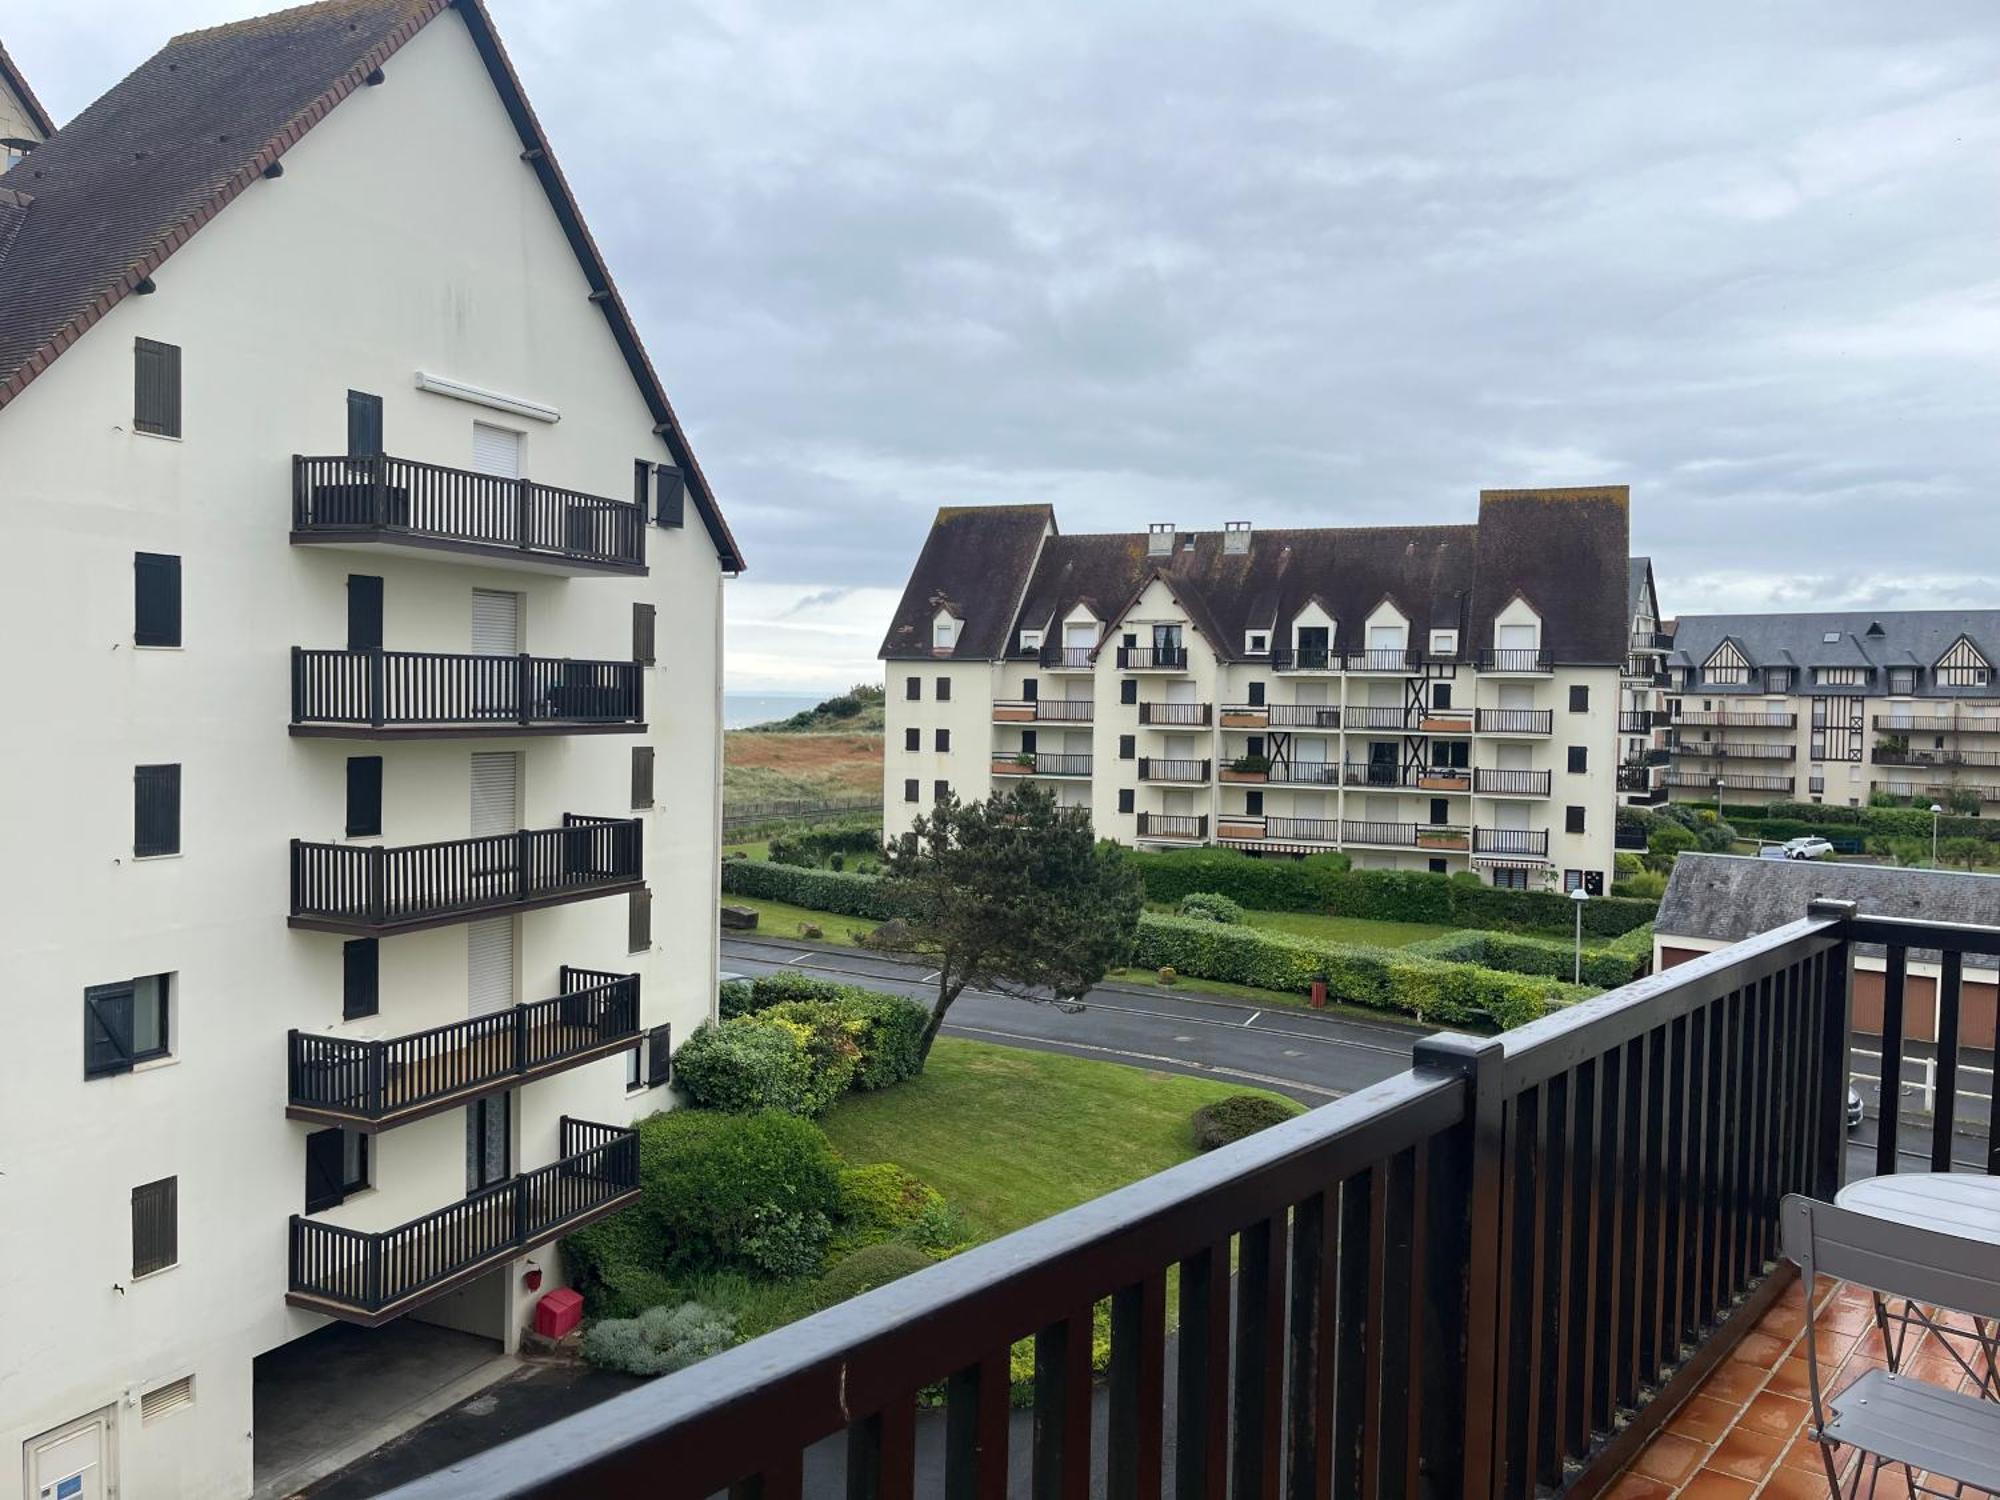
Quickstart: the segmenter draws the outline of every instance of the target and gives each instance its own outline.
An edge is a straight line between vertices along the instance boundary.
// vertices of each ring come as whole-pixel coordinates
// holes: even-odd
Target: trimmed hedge
[[[1509,931],[1541,932],[1559,936],[1573,930],[1574,902],[1558,893],[1510,891],[1426,872],[1349,869],[1342,854],[1315,855],[1299,860],[1255,859],[1236,851],[1205,849],[1177,852],[1127,854],[1141,873],[1148,901],[1175,904],[1190,894],[1220,894],[1251,910],[1324,912],[1350,917]],[[878,877],[735,860],[722,865],[722,890],[867,920],[884,921],[900,915]],[[1613,938],[1655,918],[1658,902],[1605,896],[1586,903],[1583,926],[1593,936]]]
[[[1349,869],[1344,855],[1316,855],[1297,860],[1253,858],[1235,850],[1204,849],[1161,853],[1141,852],[1130,855],[1143,878],[1149,902],[1176,903],[1189,894],[1217,892],[1252,910],[1322,912],[1348,917],[1506,931],[1568,933],[1574,924],[1573,902],[1560,894],[1543,891],[1511,891],[1429,872]],[[1657,902],[1602,897],[1587,904],[1584,929],[1595,936],[1613,937],[1654,918]]]
[[[1787,833],[1786,838],[1814,834],[1830,837],[1830,826],[1882,837],[1930,837],[1933,819],[1927,807],[1853,807],[1832,804],[1776,802],[1742,808],[1731,806],[1728,813],[1732,820],[1752,819],[1766,825],[1774,822],[1801,825],[1802,833]],[[1948,814],[1937,819],[1940,837],[1971,837],[2000,842],[2000,819]]]
[[[810,1014],[809,1007],[827,1007],[845,1023],[858,1051],[852,1085],[861,1090],[877,1090],[915,1076],[921,1069],[922,1036],[928,1020],[928,1009],[913,1000],[810,976],[795,970],[786,970],[725,987],[725,1014],[757,1015],[783,1006],[783,1014],[799,1018]]]
[[[1244,910],[1240,904],[1229,897],[1210,892],[1195,892],[1182,897],[1178,906],[1178,915],[1230,924],[1241,924],[1244,919]]]
[[[878,825],[821,827],[773,837],[768,843],[768,858],[774,862],[794,866],[815,866],[827,863],[835,855],[881,855],[883,843],[882,830]]]
[[[1504,1028],[1521,1024],[1593,991],[1553,980],[1513,974],[1410,954],[1405,950],[1320,942],[1251,928],[1148,913],[1140,921],[1133,966],[1143,968],[1171,967],[1183,975],[1294,993],[1308,993],[1314,976],[1325,975],[1333,998],[1365,1007],[1404,1013],[1433,1023],[1461,1025],[1487,1019]]]
[[[1229,1096],[1195,1109],[1190,1118],[1192,1140],[1197,1151],[1206,1152],[1242,1140],[1255,1133],[1286,1121],[1303,1112],[1300,1106],[1288,1101],[1261,1095],[1242,1094]]]
[[[1405,946],[1402,951],[1452,962],[1476,964],[1490,969],[1562,979],[1575,972],[1576,957],[1574,944],[1536,936],[1468,930],[1424,940]],[[1631,982],[1640,967],[1635,959],[1622,953],[1592,948],[1582,953],[1582,982],[1609,989]]]

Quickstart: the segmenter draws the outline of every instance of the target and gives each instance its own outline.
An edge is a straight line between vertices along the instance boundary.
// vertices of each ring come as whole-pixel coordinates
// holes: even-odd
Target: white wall
[[[146,1428],[129,1407],[121,1424],[125,1494],[152,1497],[244,1495],[251,1481],[250,1357],[320,1323],[285,1306],[287,1216],[302,1209],[304,1126],[284,1120],[286,1029],[394,1036],[465,1012],[464,928],[384,939],[380,1016],[340,1022],[339,936],[287,930],[287,839],[341,839],[346,754],[385,756],[384,843],[464,836],[472,749],[520,749],[527,822],[628,811],[630,736],[372,745],[287,737],[289,648],[344,646],[346,574],[382,575],[390,649],[466,649],[473,586],[523,592],[529,651],[629,658],[633,602],[657,605],[660,664],[645,680],[658,805],[644,818],[653,951],[628,958],[623,900],[585,902],[520,918],[520,998],[552,995],[560,963],[643,973],[644,1021],[687,1034],[714,1006],[721,578],[712,543],[691,511],[686,531],[648,530],[648,578],[570,578],[289,546],[290,454],[341,452],[347,388],[382,394],[389,451],[449,465],[469,464],[471,422],[508,418],[412,388],[419,368],[559,406],[560,424],[523,423],[530,476],[611,497],[631,494],[633,460],[666,455],[457,14],[448,11],[287,155],[284,177],[258,183],[164,266],[155,295],[127,298],[0,415],[0,532],[7,542],[0,625],[17,645],[0,758],[9,859],[0,865],[0,974],[9,998],[9,1086],[0,1096],[0,1272],[15,1289],[0,1360],[0,1454],[69,1419],[193,1370],[196,1405]],[[175,1060],[122,1078],[83,1081],[81,998],[86,985],[160,971],[180,976]],[[325,1216],[359,1228],[382,1228],[451,1202],[463,1192],[463,1124],[456,1112],[380,1135],[374,1187]],[[518,1165],[551,1160],[561,1113],[618,1121],[663,1105],[664,1091],[626,1098],[622,1058],[528,1085],[517,1098]],[[171,552],[184,558],[184,649],[148,652],[131,647],[133,551]],[[172,442],[131,432],[133,337],[183,346],[184,439]],[[131,860],[133,765],[183,764],[183,855]],[[129,1191],[165,1175],[179,1176],[179,1266],[131,1284]],[[0,1500],[17,1495],[18,1461],[0,1461]]]

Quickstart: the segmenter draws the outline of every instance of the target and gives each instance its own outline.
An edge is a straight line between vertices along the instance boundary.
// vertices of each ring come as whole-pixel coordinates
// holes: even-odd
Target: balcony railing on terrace
[[[1547,797],[1551,792],[1552,774],[1549,770],[1537,770],[1490,768],[1478,768],[1474,774],[1474,791],[1490,795],[1515,795]]]
[[[287,1303],[374,1327],[540,1244],[613,1212],[638,1198],[638,1132],[565,1117],[560,1121],[560,1160],[479,1191],[423,1217],[388,1230],[367,1233],[296,1215],[290,1219],[289,1286]]]
[[[1059,699],[999,700],[993,704],[992,715],[995,722],[1088,722],[1094,718],[1094,700],[1090,699]]]
[[[467,733],[636,732],[644,729],[643,670],[638,662],[430,652],[318,650],[292,648],[292,731],[293,735]]]
[[[1619,791],[1645,791],[1653,789],[1659,780],[1655,767],[1644,764],[1634,765],[1622,765],[1617,769],[1616,786]]]
[[[1700,710],[1696,711],[1683,711],[1680,715],[1668,718],[1669,723],[1706,727],[1791,728],[1796,725],[1797,714],[1787,711],[1756,711]]]
[[[1138,776],[1141,781],[1161,782],[1203,783],[1212,779],[1212,760],[1202,759],[1139,757],[1138,762]]]
[[[1119,646],[1116,652],[1116,665],[1123,670],[1159,670],[1184,671],[1187,666],[1187,651],[1185,647],[1161,647]]]
[[[1445,851],[1466,851],[1472,848],[1471,829],[1459,826],[1343,819],[1341,826],[1341,843],[1346,844],[1361,844]]]
[[[1469,768],[1446,766],[1413,766],[1369,761],[1345,763],[1342,768],[1342,780],[1345,785],[1356,787],[1395,788],[1444,793],[1469,792],[1473,789],[1473,773]]]
[[[1332,846],[1338,843],[1340,825],[1338,820],[1267,815],[1224,814],[1217,818],[1217,839],[1223,842],[1271,842],[1293,844],[1321,844]]]
[[[1268,708],[1268,723],[1271,728],[1338,729],[1342,721],[1342,708],[1332,705],[1300,704],[1270,704]]]
[[[470,551],[501,560],[587,571],[644,572],[647,517],[642,505],[542,484],[388,456],[363,458],[294,456],[292,540],[296,543],[385,543]]]
[[[1871,760],[1876,764],[1906,766],[1945,766],[1988,767],[2000,766],[2000,751],[1981,750],[1887,747],[1879,745],[1871,748]]]
[[[1089,753],[1057,753],[1034,751],[1015,754],[996,753],[992,758],[990,770],[992,775],[1088,777],[1091,773],[1092,757]]]
[[[1552,659],[1541,648],[1482,648],[1476,653],[1480,671],[1491,673],[1529,673],[1544,674],[1553,671]]]
[[[562,967],[559,995],[395,1038],[367,1040],[291,1031],[288,1038],[288,1117],[361,1129],[383,1130],[640,1044],[639,977]]]
[[[1839,903],[1815,903],[1808,917],[1488,1039],[1442,1034],[1417,1041],[1409,1071],[620,1396],[396,1491],[384,1500],[463,1500],[515,1494],[569,1500],[643,1492],[674,1500],[723,1492],[771,1499],[841,1492],[871,1496],[1194,1496],[1438,1495],[1484,1500],[1599,1491],[1724,1360],[1797,1278],[1780,1256],[1778,1204],[1790,1192],[1831,1199],[1842,1183],[1854,945],[1887,943],[1883,1077],[1899,1066],[1907,958],[1918,947],[1946,952],[1940,1052],[1956,1057],[1962,955],[2000,949],[2000,930],[1873,919]],[[1875,1148],[1880,1172],[1925,1144],[1935,1169],[1952,1166],[1953,1101],[1943,1101],[1925,1143],[1886,1113]],[[1034,1339],[1033,1422],[1009,1422],[1010,1346]],[[1093,1327],[1108,1306],[1109,1374],[1101,1397],[1092,1391]],[[917,1470],[919,1434],[937,1467]],[[940,1389],[942,1413],[919,1410]]]
[[[1629,649],[1634,652],[1664,652],[1671,649],[1673,637],[1663,632],[1656,631],[1648,632],[1635,630],[1631,633]]]
[[[562,826],[399,847],[290,842],[290,926],[317,930],[376,935],[467,921],[487,915],[615,894],[638,888],[643,877],[641,820],[565,814]]]
[[[1168,839],[1198,841],[1207,838],[1209,820],[1206,815],[1170,814],[1143,812],[1137,813],[1137,833],[1140,838]]]
[[[1407,674],[1421,672],[1426,661],[1425,653],[1417,650],[1402,648],[1381,648],[1354,650],[1279,647],[1271,650],[1271,664],[1274,671],[1340,671],[1358,673],[1384,673]],[[1456,661],[1457,657],[1441,657],[1440,661]]]
[[[1338,785],[1341,769],[1337,762],[1292,759],[1272,762],[1267,777],[1268,781],[1275,784],[1326,786]]]
[[[1402,731],[1409,722],[1409,711],[1401,706],[1357,706],[1348,706],[1345,712],[1345,727],[1350,730],[1363,729],[1382,729]]]
[[[1547,857],[1550,836],[1546,830],[1514,829],[1480,827],[1473,829],[1473,849],[1482,854],[1538,858]]]
[[[1788,743],[1763,743],[1736,741],[1677,740],[1669,747],[1675,755],[1728,759],[1776,760],[1792,761],[1796,756],[1796,746]]]
[[[1042,646],[1038,658],[1041,667],[1053,670],[1091,670],[1097,646],[1051,645]]]
[[[1212,704],[1205,703],[1151,701],[1142,700],[1138,705],[1140,725],[1192,726],[1208,726],[1212,716]]]
[[[1708,772],[1691,771],[1669,768],[1663,775],[1664,784],[1671,787],[1713,790],[1720,781],[1725,790],[1740,790],[1790,793],[1795,787],[1795,777],[1752,773],[1726,773],[1719,775]]]
[[[1546,735],[1552,733],[1553,711],[1509,708],[1490,709],[1480,708],[1476,714],[1476,731],[1482,734],[1517,735]]]
[[[1980,733],[2000,733],[2000,715],[1987,714],[1950,717],[1925,715],[1878,715],[1872,717],[1872,727],[1878,731],[1899,733],[1918,732]]]
[[[1619,716],[1619,733],[1624,734],[1637,734],[1646,733],[1668,722],[1668,715],[1662,710],[1623,710]]]

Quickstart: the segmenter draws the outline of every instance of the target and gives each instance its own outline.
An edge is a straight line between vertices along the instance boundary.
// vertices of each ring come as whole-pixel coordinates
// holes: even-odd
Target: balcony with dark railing
[[[1658,631],[1643,631],[1635,630],[1631,633],[1629,649],[1635,653],[1664,653],[1672,649],[1673,637],[1666,633]]]
[[[2000,750],[1974,750],[1951,747],[1941,749],[1878,744],[1871,749],[1871,759],[1875,764],[1920,767],[1930,766],[1987,768],[2000,766]]]
[[[365,935],[387,935],[628,892],[643,887],[641,820],[564,814],[563,826],[397,847],[315,843],[294,839],[290,847],[290,925],[295,928]]]
[[[1872,717],[1872,727],[1878,731],[1894,733],[1928,732],[2000,734],[2000,715],[1988,712],[1950,716],[1910,714],[1877,714]]]
[[[1412,765],[1390,762],[1346,762],[1341,768],[1342,782],[1350,787],[1402,789],[1439,793],[1465,793],[1473,790],[1473,772],[1466,767]]]
[[[1085,698],[1071,699],[1060,698],[1038,699],[998,700],[992,705],[993,722],[1008,723],[1033,722],[1086,723],[1094,719],[1094,700]]]
[[[395,457],[294,456],[291,541],[297,545],[379,546],[430,553],[455,551],[493,564],[562,573],[645,574],[646,510],[641,504],[533,482]]]
[[[1195,726],[1200,727],[1209,725],[1212,717],[1212,705],[1208,703],[1153,701],[1143,700],[1138,703],[1138,720],[1141,725],[1175,727]]]
[[[1713,791],[1719,782],[1725,790],[1791,793],[1796,785],[1794,776],[1741,772],[1723,773],[1670,768],[1663,773],[1663,783],[1669,787]]]
[[[1165,671],[1184,672],[1189,662],[1185,646],[1119,646],[1116,651],[1116,664],[1119,669],[1133,671]]]
[[[1222,814],[1216,819],[1217,841],[1228,843],[1261,843],[1334,847],[1339,843],[1340,822],[1334,819],[1267,815]]]
[[[368,1326],[379,1325],[486,1272],[529,1250],[621,1209],[639,1197],[638,1138],[634,1130],[563,1117],[560,1123],[560,1158],[549,1165],[511,1177],[420,1218],[383,1231],[361,1231],[294,1214],[290,1221],[288,1304]]]
[[[1553,663],[1547,652],[1538,648],[1482,648],[1475,655],[1480,672],[1491,674],[1544,675],[1553,672]]]
[[[1408,848],[1444,852],[1464,852],[1473,848],[1471,830],[1464,826],[1366,820],[1342,819],[1340,840],[1343,845],[1360,845],[1395,848]]]
[[[1137,834],[1142,839],[1152,839],[1197,842],[1207,839],[1209,821],[1207,815],[1153,813],[1142,811],[1137,814]]]
[[[1547,857],[1549,846],[1549,835],[1546,829],[1511,829],[1478,827],[1473,830],[1473,849],[1478,854],[1540,860]]]
[[[1012,754],[998,753],[991,758],[990,774],[997,777],[1046,777],[1087,778],[1092,774],[1092,756],[1088,753],[1061,753],[1037,751],[1025,751]]]
[[[1421,671],[1424,664],[1423,654],[1415,649],[1397,648],[1374,648],[1345,652],[1340,666],[1348,673],[1407,674]]]
[[[1089,671],[1094,668],[1097,646],[1061,645],[1049,644],[1042,647],[1038,654],[1039,665],[1046,669],[1056,671]]]
[[[1206,759],[1139,757],[1137,765],[1139,780],[1146,782],[1189,783],[1207,783],[1213,777],[1213,762]]]
[[[1349,730],[1371,729],[1401,731],[1409,725],[1409,710],[1400,705],[1371,706],[1353,705],[1345,709],[1345,727]]]
[[[1698,727],[1793,728],[1796,724],[1796,714],[1790,711],[1710,710],[1685,710],[1677,716],[1671,716],[1667,722]]]
[[[1342,665],[1341,654],[1326,647],[1306,647],[1298,648],[1274,646],[1270,653],[1270,663],[1273,671],[1278,673],[1339,671]]]
[[[1643,734],[1668,723],[1668,715],[1662,710],[1621,710],[1619,717],[1619,733],[1624,734]]]
[[[1483,795],[1538,797],[1545,798],[1551,794],[1552,773],[1548,770],[1493,768],[1481,767],[1474,771],[1474,790]]]
[[[1334,786],[1339,784],[1341,768],[1339,763],[1321,760],[1281,759],[1271,762],[1266,778],[1271,784],[1313,786]]]
[[[1669,747],[1675,755],[1724,759],[1775,760],[1790,761],[1796,759],[1796,746],[1789,743],[1775,742],[1677,740]]]
[[[1827,1494],[1823,1476],[1780,1486],[1799,1449],[1816,1464],[1801,1400],[1758,1398],[1767,1374],[1816,1332],[1812,1299],[1780,1252],[1779,1202],[1790,1193],[1831,1200],[1847,1176],[1845,1115],[1858,945],[1885,945],[1880,1076],[1901,1076],[1906,974],[1920,949],[1949,954],[1937,1049],[1959,1056],[1963,955],[2000,949],[2000,930],[1867,917],[1840,903],[1815,903],[1801,919],[1490,1038],[1442,1034],[1418,1040],[1410,1070],[472,1457],[384,1498],[430,1500],[533,1494],[547,1500],[623,1495],[1110,1496],[1449,1496],[1472,1500],[1603,1493],[1654,1439],[1672,1446],[1672,1483],[1639,1478],[1629,1493],[1666,1496],[1712,1455],[1721,1480],[1703,1493]],[[1875,1172],[1989,1160],[1996,1132],[1955,1107],[1946,1083],[1943,1102],[1920,1130],[1887,1111],[1872,1148]],[[1012,1420],[1010,1348],[1032,1339],[1031,1412]],[[1868,1324],[1866,1297],[1849,1296],[1842,1310]],[[1856,1339],[1828,1326],[1835,1361]],[[1108,1328],[1108,1374],[1092,1374]],[[1765,1436],[1732,1445],[1734,1423]]]
[[[1476,732],[1482,734],[1523,737],[1546,736],[1552,732],[1554,711],[1546,709],[1482,708],[1476,711],[1475,722]]]
[[[307,737],[366,738],[458,737],[644,732],[643,669],[639,662],[457,653],[292,648],[291,735]]]
[[[1343,711],[1339,706],[1318,704],[1270,704],[1268,708],[1268,723],[1271,728],[1318,730],[1336,730],[1341,727]]]
[[[291,1031],[288,1038],[288,1118],[367,1131],[388,1129],[640,1045],[639,976],[562,967],[559,995],[392,1038],[368,1040]]]

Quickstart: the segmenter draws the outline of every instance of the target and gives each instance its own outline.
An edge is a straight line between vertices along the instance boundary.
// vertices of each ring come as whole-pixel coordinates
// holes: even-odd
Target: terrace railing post
[[[1413,1051],[1412,1070],[1419,1075],[1458,1077],[1465,1086],[1463,1122],[1438,1140],[1430,1161],[1426,1213],[1424,1357],[1418,1399],[1423,1414],[1419,1455],[1428,1495],[1478,1500],[1498,1496],[1504,1467],[1497,1449],[1504,1399],[1498,1324],[1501,1296],[1502,1223],[1505,1158],[1504,1043],[1499,1039],[1443,1033],[1418,1041]]]
[[[518,1003],[513,1009],[513,1046],[514,1050],[513,1071],[517,1073],[525,1072],[528,1066],[529,1044],[528,1006]]]
[[[295,646],[291,648],[291,714],[293,723],[303,722],[304,712],[304,665],[302,648]]]
[[[368,717],[370,725],[379,727],[386,721],[386,657],[383,649],[378,646],[369,649],[367,665]]]
[[[368,1044],[366,1070],[366,1094],[367,1106],[371,1114],[379,1115],[385,1111],[387,1047],[385,1043],[379,1040]]]
[[[517,546],[524,551],[531,547],[530,521],[531,515],[531,483],[523,477],[516,480],[516,502]]]
[[[529,724],[533,717],[531,696],[533,677],[531,656],[525,653],[518,653],[516,659],[516,690],[517,722],[523,725]]]
[[[386,847],[379,845],[369,846],[367,863],[365,867],[367,884],[366,900],[368,915],[373,921],[380,922],[385,915],[386,899],[385,891]]]
[[[385,455],[377,454],[371,459],[374,476],[371,503],[374,525],[378,528],[386,527],[389,519],[387,472],[387,460]]]
[[[531,885],[529,866],[532,846],[532,836],[528,830],[518,830],[515,835],[516,846],[515,853],[516,899],[525,902],[529,897]]]
[[[1827,955],[1820,995],[1820,1045],[1815,1080],[1818,1095],[1812,1117],[1819,1133],[1812,1145],[1813,1195],[1830,1202],[1844,1179],[1846,1094],[1849,1084],[1851,1059],[1853,942],[1849,925],[1858,913],[1856,903],[1822,898],[1808,904],[1808,917],[1842,921],[1840,943]],[[1894,1108],[1894,1095],[1885,1079],[1884,1090]]]
[[[370,1311],[379,1309],[384,1302],[382,1250],[383,1238],[378,1235],[370,1235],[365,1238],[365,1260],[366,1306]]]
[[[289,899],[291,912],[296,913],[302,911],[303,866],[302,841],[294,837],[290,840],[289,859]]]

